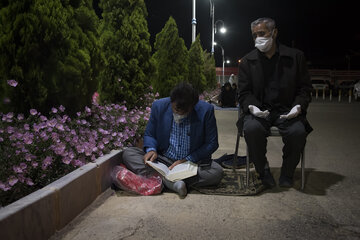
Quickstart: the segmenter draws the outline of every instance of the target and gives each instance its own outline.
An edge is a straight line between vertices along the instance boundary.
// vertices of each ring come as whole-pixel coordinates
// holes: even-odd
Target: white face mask
[[[271,49],[273,42],[273,38],[271,37],[257,37],[255,41],[255,47],[257,48],[262,52],[267,52]]]
[[[175,122],[178,124],[185,118],[187,117],[187,114],[183,115],[177,114],[178,113],[173,113],[173,117]]]
[[[273,38],[272,38],[274,31],[273,29],[271,36],[269,37],[257,37],[255,40],[255,47],[259,49],[262,52],[267,52],[271,49],[273,42]]]

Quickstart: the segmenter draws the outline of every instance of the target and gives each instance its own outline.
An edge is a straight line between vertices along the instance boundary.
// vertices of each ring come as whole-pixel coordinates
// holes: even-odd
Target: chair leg
[[[249,158],[249,153],[247,145],[246,148],[246,188],[250,187],[249,186],[249,177],[250,173]]]
[[[304,148],[301,155],[301,190],[304,190],[305,184],[305,146]]]
[[[237,162],[238,151],[240,139],[240,134],[238,131],[236,142],[235,152],[233,160],[233,168],[234,170]]]

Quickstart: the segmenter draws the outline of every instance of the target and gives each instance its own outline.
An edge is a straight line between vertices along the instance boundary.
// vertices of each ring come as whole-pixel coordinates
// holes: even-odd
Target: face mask
[[[255,47],[259,49],[262,52],[266,52],[270,50],[272,45],[273,41],[272,37],[257,37],[255,41]]]
[[[255,40],[255,47],[259,49],[262,52],[267,52],[271,49],[273,42],[273,37],[272,39],[273,32],[270,37],[257,37]]]
[[[187,113],[186,115],[182,115],[174,113],[173,112],[173,117],[175,122],[178,124],[182,121],[180,120],[182,120],[187,117]]]

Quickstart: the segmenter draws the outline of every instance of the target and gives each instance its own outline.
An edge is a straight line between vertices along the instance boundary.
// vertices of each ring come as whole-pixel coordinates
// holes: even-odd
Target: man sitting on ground
[[[186,179],[174,182],[169,181],[163,177],[163,184],[169,189],[178,193],[181,198],[187,196],[187,188],[192,186],[199,187],[218,184],[221,180],[223,171],[221,166],[211,159],[211,155],[218,147],[218,138],[216,121],[213,106],[203,101],[199,101],[199,97],[197,93],[190,84],[184,83],[179,83],[172,91],[170,97],[160,99],[154,102],[152,106],[150,118],[145,131],[144,138],[144,149],[134,147],[126,149],[123,153],[123,160],[128,169],[137,174],[146,175],[155,170],[144,163],[147,161],[155,161],[159,155],[172,163],[169,169],[188,160],[199,165],[197,175]]]

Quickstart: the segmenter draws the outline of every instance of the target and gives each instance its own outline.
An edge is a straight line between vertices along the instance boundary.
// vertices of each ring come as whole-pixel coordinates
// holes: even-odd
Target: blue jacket
[[[217,150],[218,146],[218,138],[216,121],[214,113],[214,107],[211,105],[203,101],[198,101],[190,115],[191,128],[190,133],[190,155],[194,162],[198,164],[207,164],[211,163],[211,154]],[[173,112],[171,106],[170,98],[163,98],[154,102],[151,109],[151,114],[144,135],[144,149],[149,148],[155,148],[159,154],[164,154],[169,146],[170,133],[173,120]]]

